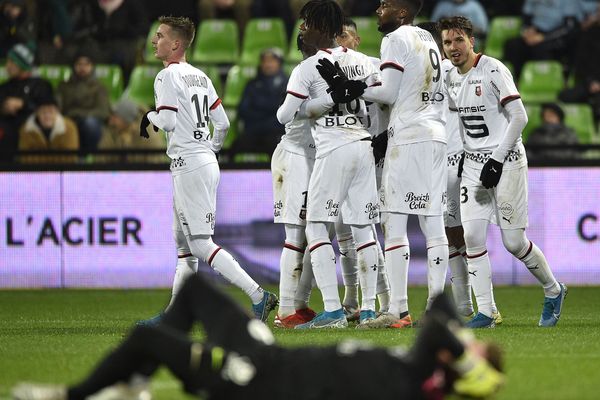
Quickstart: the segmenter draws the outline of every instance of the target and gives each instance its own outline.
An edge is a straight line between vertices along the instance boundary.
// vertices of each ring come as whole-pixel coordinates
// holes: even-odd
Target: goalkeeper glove
[[[155,110],[151,110],[144,114],[144,115],[140,123],[140,136],[145,138],[148,139],[150,138],[150,134],[149,129],[151,125],[154,132],[158,132],[158,128],[152,124],[148,118],[148,114]]]
[[[502,173],[503,165],[501,162],[497,161],[492,158],[490,158],[484,165],[481,172],[480,177],[483,186],[487,189],[491,188],[496,187],[499,182]]]

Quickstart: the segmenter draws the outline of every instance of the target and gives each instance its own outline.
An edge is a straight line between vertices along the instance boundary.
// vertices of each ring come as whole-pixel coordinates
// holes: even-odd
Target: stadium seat
[[[287,53],[285,58],[287,63],[294,64],[294,65],[298,63],[303,60],[302,54],[297,48],[297,36],[300,30],[300,25],[302,24],[303,20],[298,20],[296,23],[289,42],[289,49]]]
[[[289,63],[285,62],[283,67],[285,72],[288,77],[290,76],[292,71],[297,65],[296,63]]]
[[[588,104],[560,104],[565,113],[565,125],[575,130],[579,139],[580,144],[589,144],[593,143],[595,135],[595,126],[592,107]]]
[[[119,65],[109,64],[97,64],[95,67],[95,76],[107,89],[111,103],[115,103],[123,94],[123,74]]]
[[[541,125],[541,116],[540,114],[541,110],[541,106],[538,104],[526,103],[525,106],[527,113],[528,118],[528,122],[522,133],[522,139],[525,144],[530,134],[533,130]]]
[[[256,76],[257,72],[257,67],[234,65],[228,72],[225,84],[223,103],[226,108],[237,108],[246,85],[249,80]]]
[[[9,79],[8,74],[5,68],[6,67],[0,67],[0,84],[5,82]]]
[[[517,16],[497,16],[492,19],[485,44],[485,54],[498,59],[502,59],[504,54],[504,45],[507,40],[519,36],[522,23],[521,17]]]
[[[257,163],[261,162],[266,163],[270,162],[270,157],[268,153],[236,153],[233,159],[234,163]]]
[[[239,56],[239,33],[237,23],[233,20],[213,20],[209,19],[201,22],[198,28],[194,44],[191,61],[204,64],[216,64],[220,63],[227,64],[235,64]]]
[[[130,99],[144,106],[149,107],[154,106],[154,91],[153,86],[156,75],[162,68],[161,66],[153,65],[138,65],[133,70],[130,77],[130,80],[124,95]]]
[[[239,134],[239,121],[237,115],[237,108],[224,108],[230,123],[230,127],[228,131],[227,135],[223,144],[223,149],[230,149],[233,143],[237,138]]]
[[[71,75],[71,66],[67,65],[58,65],[42,64],[36,68],[34,75],[38,76],[49,81],[54,89],[56,89],[59,83],[68,80]]]
[[[383,35],[378,30],[377,17],[357,17],[353,19],[357,26],[358,33],[361,38],[361,42],[357,50],[370,56],[380,58],[380,48]]]
[[[563,65],[557,61],[530,61],[525,63],[519,81],[518,88],[524,102],[542,102],[555,101],[559,93],[564,87]]]
[[[250,20],[247,25],[244,34],[241,58],[241,64],[254,66],[259,64],[259,57],[262,50],[266,48],[271,48],[275,47],[281,49],[282,53],[286,54],[288,42],[284,24],[282,20],[278,18],[256,18]]]

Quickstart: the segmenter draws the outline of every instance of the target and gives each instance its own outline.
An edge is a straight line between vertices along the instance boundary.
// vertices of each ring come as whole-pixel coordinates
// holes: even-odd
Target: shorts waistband
[[[481,164],[485,164],[491,157],[491,153],[471,153],[465,151],[465,158]],[[504,160],[506,162],[512,162],[520,160],[524,154],[519,150],[515,151],[509,151],[506,156]]]
[[[450,166],[454,166],[458,165],[462,157],[463,153],[457,153],[459,154],[450,155],[448,156],[447,161],[447,165]]]

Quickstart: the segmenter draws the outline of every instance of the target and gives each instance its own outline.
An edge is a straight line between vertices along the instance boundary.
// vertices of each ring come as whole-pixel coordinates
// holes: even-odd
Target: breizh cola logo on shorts
[[[405,197],[405,201],[409,206],[411,210],[423,209],[427,208],[430,202],[430,197],[429,193],[421,194],[416,194],[413,192],[408,192]]]
[[[326,204],[325,209],[327,213],[328,216],[339,216],[339,202],[334,202],[334,200],[330,199],[326,202]]]
[[[207,213],[206,216],[206,223],[209,223],[212,229],[214,230],[215,226],[215,217],[214,213]]]
[[[378,216],[379,212],[379,206],[378,204],[368,203],[365,207],[365,213],[367,213],[369,217],[369,219],[374,219]]]
[[[281,200],[280,200],[274,203],[274,217],[279,217],[281,216],[281,212],[283,208],[283,204]]]

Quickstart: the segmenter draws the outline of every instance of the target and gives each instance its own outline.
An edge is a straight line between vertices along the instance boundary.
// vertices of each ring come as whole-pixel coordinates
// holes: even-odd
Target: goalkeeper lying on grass
[[[136,326],[129,336],[97,366],[85,380],[71,387],[23,383],[13,389],[13,397],[18,400],[85,399],[103,400],[112,399],[151,399],[148,389],[149,378],[160,365],[164,365],[181,381],[186,392],[208,399],[345,399],[440,399],[449,391],[473,397],[486,397],[496,392],[504,380],[500,368],[500,354],[497,348],[475,340],[461,325],[460,319],[446,297],[442,295],[437,298],[423,320],[423,324],[411,349],[373,347],[367,343],[345,341],[330,347],[285,348],[274,344],[274,337],[263,322],[252,318],[235,302],[203,278],[195,275],[189,278],[158,326]],[[194,342],[186,335],[196,321],[203,324],[206,335],[205,343]],[[361,380],[354,385],[347,384],[358,375]]]

